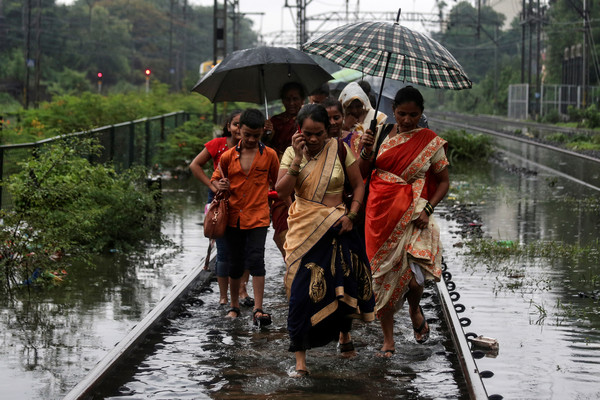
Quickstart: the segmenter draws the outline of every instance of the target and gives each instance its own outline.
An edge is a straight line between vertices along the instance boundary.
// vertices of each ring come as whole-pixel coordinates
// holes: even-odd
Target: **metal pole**
[[[587,105],[587,94],[588,76],[588,72],[587,63],[588,65],[587,56],[587,39],[588,35],[587,12],[588,14],[587,5],[587,0],[583,0],[583,35],[582,58],[582,108],[585,108]]]

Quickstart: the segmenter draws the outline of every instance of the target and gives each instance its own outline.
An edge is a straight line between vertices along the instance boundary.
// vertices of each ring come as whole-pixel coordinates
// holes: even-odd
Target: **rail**
[[[443,125],[450,125],[467,130],[477,131],[488,134],[533,145],[544,148],[571,156],[583,159],[597,163],[600,163],[600,159],[581,153],[533,140],[526,137],[491,129],[481,127],[469,124],[464,122],[465,118],[481,118],[479,117],[471,117],[463,115],[462,114],[463,122],[458,122],[446,119],[439,118],[434,116],[432,117],[428,116],[428,120]],[[521,124],[521,122],[515,122],[512,124]]]
[[[86,399],[91,398],[94,390],[105,381],[115,369],[129,357],[138,345],[142,343],[146,336],[154,330],[169,317],[176,308],[178,304],[194,290],[207,284],[212,276],[211,268],[205,269],[205,260],[183,277],[181,281],[175,285],[169,294],[162,298],[155,308],[141,321],[108,353],[96,365],[64,398],[64,400]],[[208,261],[211,266],[216,260],[216,253],[212,252],[212,256]]]
[[[493,374],[489,371],[480,372],[474,360],[474,355],[480,355],[480,353],[472,352],[469,345],[469,341],[463,330],[463,326],[470,326],[470,320],[465,317],[459,318],[458,313],[464,312],[464,305],[454,302],[460,298],[455,285],[451,280],[452,276],[447,270],[447,265],[443,261],[443,280],[436,283],[436,289],[440,302],[445,320],[449,328],[449,333],[455,348],[457,357],[465,380],[469,396],[471,400],[488,399],[500,399],[503,397],[499,395],[488,396],[487,392],[483,383],[482,377],[491,377]]]

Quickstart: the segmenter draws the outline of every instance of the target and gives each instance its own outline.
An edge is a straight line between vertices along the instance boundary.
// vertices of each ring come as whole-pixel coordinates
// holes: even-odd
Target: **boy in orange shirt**
[[[236,147],[229,150],[221,156],[219,167],[212,175],[211,181],[219,190],[230,190],[228,227],[225,236],[228,248],[234,250],[229,253],[231,288],[231,308],[228,313],[228,317],[235,318],[239,317],[239,285],[245,268],[250,270],[255,300],[253,319],[255,325],[270,325],[272,316],[262,311],[264,294],[265,274],[264,253],[267,230],[270,223],[270,212],[268,198],[269,189],[276,182],[279,169],[279,162],[277,154],[274,150],[266,146],[260,141],[264,130],[265,118],[258,109],[247,109],[240,116],[241,141]]]

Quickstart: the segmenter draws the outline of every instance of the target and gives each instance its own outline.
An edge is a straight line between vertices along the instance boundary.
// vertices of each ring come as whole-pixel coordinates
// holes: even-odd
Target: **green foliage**
[[[72,139],[38,149],[36,156],[21,163],[22,172],[12,175],[4,184],[13,201],[12,209],[1,211],[0,248],[0,263],[5,273],[4,286],[12,286],[31,275],[33,266],[46,270],[57,267],[61,261],[53,261],[48,257],[55,254],[69,254],[71,259],[84,259],[93,253],[115,248],[129,249],[150,237],[160,217],[157,212],[156,191],[147,188],[145,170],[134,169],[118,175],[111,166],[91,164],[87,159],[99,151],[99,146],[89,139],[83,140]]]
[[[570,105],[567,110],[568,115],[571,122],[576,122],[579,127],[583,127],[591,129],[595,128],[600,127],[600,111],[596,104],[592,104],[592,105],[584,109],[577,108]]]
[[[77,96],[71,95],[56,97],[54,101],[42,103],[38,109],[21,110],[19,114],[20,123],[13,122],[5,127],[2,132],[4,143],[19,143],[36,141],[41,139],[74,132],[85,131],[99,127],[181,110],[193,113],[209,114],[212,107],[207,99],[199,95],[187,94],[168,94],[166,85],[157,82],[149,94],[139,93],[118,94],[109,96],[104,96],[88,92]]]
[[[557,109],[551,109],[542,117],[540,122],[545,123],[555,124],[559,122],[560,120],[560,115]]]
[[[201,118],[197,118],[187,122],[169,133],[166,140],[157,146],[160,148],[158,164],[163,168],[172,169],[179,167],[187,167],[192,160],[202,149],[204,144],[213,138],[214,125]]]
[[[152,69],[151,84],[156,80],[168,83],[168,91],[190,91],[188,71],[198,79],[198,67],[202,62],[212,59],[213,15],[213,6],[197,6],[193,2],[141,0],[81,0],[69,1],[67,5],[51,1],[39,1],[3,0],[0,4],[2,19],[2,36],[0,40],[0,83],[8,82],[22,88],[26,85],[25,34],[31,26],[30,58],[34,59],[38,68],[31,68],[29,85],[30,105],[39,100],[49,100],[52,95],[72,94],[82,86],[69,81],[75,76],[64,71],[65,66],[84,77],[88,85],[95,89],[98,71],[103,73],[103,91],[121,90],[120,83],[126,82],[134,87],[143,88],[145,81],[144,69]],[[239,37],[238,48],[255,47],[258,35],[252,31],[252,21],[242,16],[239,20]],[[233,49],[232,24],[228,24],[228,53]],[[13,93],[14,98],[22,101],[22,90]],[[37,29],[34,23],[39,17],[42,22],[41,29]],[[41,74],[38,78],[34,77],[37,71]]]
[[[486,160],[492,152],[491,138],[485,135],[468,133],[464,130],[447,130],[440,134],[448,143],[447,158],[451,164],[461,161],[467,161]]]

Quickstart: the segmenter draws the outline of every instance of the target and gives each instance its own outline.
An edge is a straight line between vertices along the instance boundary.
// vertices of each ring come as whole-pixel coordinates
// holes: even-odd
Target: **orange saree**
[[[428,129],[420,128],[409,132],[400,133],[391,138],[386,138],[380,148],[370,182],[365,222],[365,235],[367,255],[371,266],[376,303],[376,311],[378,316],[391,310],[395,312],[402,306],[409,282],[413,275],[410,265],[411,262],[421,267],[425,279],[439,280],[441,275],[441,244],[439,240],[439,229],[432,214],[429,220],[429,228],[423,230],[416,228],[412,222],[421,213],[428,199],[428,193],[432,194],[436,187],[436,182],[432,174],[442,171],[448,164],[444,151],[447,142]]]

